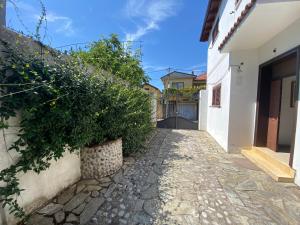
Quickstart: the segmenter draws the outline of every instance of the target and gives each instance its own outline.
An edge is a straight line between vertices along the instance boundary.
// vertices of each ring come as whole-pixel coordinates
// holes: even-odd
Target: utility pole
[[[141,63],[143,59],[143,50],[142,52],[143,44],[142,46],[143,41],[139,41],[140,47],[139,45],[140,49],[140,59]]]
[[[0,27],[5,27],[6,25],[6,0],[0,0]]]
[[[167,75],[166,84],[167,82],[166,86],[166,90],[164,90],[168,93],[165,93],[166,97],[165,95],[166,103],[166,118],[168,118],[169,114],[169,96],[168,89],[172,87],[169,87],[169,77],[171,72],[171,68],[169,67],[167,70]]]

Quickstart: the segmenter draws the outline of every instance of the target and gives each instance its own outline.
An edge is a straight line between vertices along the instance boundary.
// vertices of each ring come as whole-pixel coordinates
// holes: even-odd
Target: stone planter
[[[123,163],[122,146],[122,139],[118,139],[118,140],[106,142],[107,143],[90,148],[84,148],[81,152],[81,173],[83,179],[99,179],[106,176],[111,175],[117,171],[121,168]]]

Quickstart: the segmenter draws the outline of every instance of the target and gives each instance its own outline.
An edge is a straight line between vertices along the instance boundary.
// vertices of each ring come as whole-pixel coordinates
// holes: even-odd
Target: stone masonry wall
[[[94,178],[98,179],[105,176],[110,175],[119,170],[122,166],[123,161],[122,152],[122,140],[119,139],[94,148],[87,148],[82,151],[82,161],[78,154],[70,153],[66,152],[64,156],[60,160],[51,162],[51,167],[47,170],[39,174],[32,172],[19,175],[20,183],[20,188],[25,189],[18,199],[20,205],[23,206],[28,213],[32,212],[43,205],[63,190],[78,181],[81,177],[81,167],[82,169],[82,178]],[[51,64],[56,52],[55,50],[29,38],[8,29],[0,27],[0,39],[16,46],[24,52],[37,53],[43,54],[44,60]],[[8,152],[7,150],[16,139],[19,129],[20,114],[16,117],[10,118],[8,122],[10,128],[0,130],[0,171],[6,168],[15,162],[19,158],[18,154],[12,151]],[[15,225],[18,221],[4,209],[0,206],[0,225]],[[6,47],[0,43],[0,55]]]
[[[81,171],[83,179],[88,179],[92,178],[95,179],[99,179],[106,176],[111,175],[117,171],[122,167],[123,160],[122,151],[122,138],[117,140],[108,142],[98,146],[90,148],[84,148],[81,152]]]

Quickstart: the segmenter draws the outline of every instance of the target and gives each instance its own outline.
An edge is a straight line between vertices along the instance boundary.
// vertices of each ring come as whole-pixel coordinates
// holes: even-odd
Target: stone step
[[[273,179],[279,182],[290,183],[294,182],[295,174],[295,170],[292,169],[288,164],[278,157],[276,157],[276,153],[270,149],[254,147],[250,149],[244,149],[242,150],[242,154],[252,162],[255,164],[265,172],[270,175]]]

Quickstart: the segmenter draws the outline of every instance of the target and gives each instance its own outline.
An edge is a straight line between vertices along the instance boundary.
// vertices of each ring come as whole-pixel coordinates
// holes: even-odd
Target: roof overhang
[[[174,71],[170,73],[169,73],[166,75],[162,77],[161,78],[162,82],[163,81],[167,79],[173,78],[180,79],[189,79],[189,78],[193,79],[197,77],[196,75],[184,73],[175,71]]]
[[[208,40],[209,39],[209,35],[211,31],[215,20],[218,13],[221,2],[221,0],[209,0],[208,4],[205,19],[202,27],[201,38],[200,36],[200,41],[204,42]]]
[[[158,88],[153,85],[152,85],[149,83],[145,83],[144,82],[143,87],[147,85],[153,88],[154,89],[155,89],[160,92],[161,92]]]
[[[236,21],[224,39],[219,46],[219,50],[222,52],[229,52],[241,50],[253,49],[258,48],[267,42],[278,34],[284,30],[294,22],[300,18],[300,1],[286,0],[276,1],[268,0],[256,0],[258,1],[253,1],[246,6],[241,15]]]

